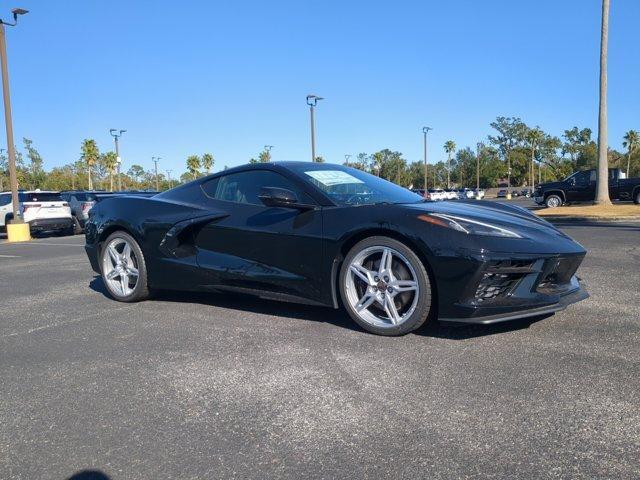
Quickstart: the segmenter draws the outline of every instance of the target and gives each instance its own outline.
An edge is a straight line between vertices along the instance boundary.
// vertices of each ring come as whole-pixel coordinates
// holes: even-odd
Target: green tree
[[[110,151],[105,153],[101,157],[101,163],[105,168],[109,176],[109,186],[111,193],[113,190],[113,176],[116,170],[117,166],[117,157],[115,152]]]
[[[88,189],[91,190],[93,189],[93,185],[91,173],[94,166],[98,162],[100,157],[99,150],[96,143],[94,139],[85,139],[82,144],[81,149],[81,158],[82,162],[86,165],[87,170],[88,182]]]
[[[33,141],[23,136],[23,142],[29,162],[28,173],[28,181],[31,189],[40,188],[43,184],[46,176],[43,167],[43,160],[41,156],[33,145]]]
[[[215,161],[213,155],[209,153],[206,153],[202,155],[202,159],[201,160],[202,166],[208,175],[213,167]]]
[[[451,188],[450,175],[450,170],[452,153],[454,153],[456,149],[456,145],[454,141],[448,140],[444,145],[444,149],[447,154],[447,188]]]
[[[523,145],[524,136],[526,132],[527,128],[520,118],[516,117],[497,117],[496,121],[493,122],[489,125],[498,133],[488,137],[490,143],[496,147],[501,155],[506,165],[506,174],[508,178],[509,187],[511,183],[512,165],[512,156],[514,148]]]
[[[598,161],[596,195],[595,203],[601,205],[611,205],[609,193],[608,168],[608,140],[607,111],[607,69],[608,31],[610,0],[602,0],[601,44],[600,53],[600,71],[599,94],[598,138]]]
[[[137,164],[133,164],[129,169],[126,174],[131,177],[136,184],[140,183],[140,179],[145,175],[145,171],[143,167],[142,166]]]
[[[637,131],[633,130],[629,130],[624,136],[623,147],[627,149],[627,163],[626,174],[628,178],[630,176],[630,172],[631,158],[634,150],[640,147],[640,137]]]
[[[190,174],[192,179],[196,179],[200,176],[201,160],[199,156],[195,155],[192,155],[187,158],[186,162],[186,166],[189,174]]]
[[[531,128],[527,130],[526,135],[526,140],[531,153],[530,167],[529,172],[529,185],[533,188],[535,184],[535,163],[536,151],[540,143],[544,138],[544,133],[537,125],[535,128]]]

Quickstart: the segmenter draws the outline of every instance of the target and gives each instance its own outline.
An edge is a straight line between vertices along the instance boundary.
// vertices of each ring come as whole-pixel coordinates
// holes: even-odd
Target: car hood
[[[584,248],[564,233],[551,224],[527,210],[520,207],[493,201],[471,200],[473,201],[439,202],[424,202],[401,205],[404,210],[418,215],[422,213],[440,213],[463,217],[494,225],[514,231],[524,237],[523,239],[499,239],[489,236],[469,236],[471,241],[476,247],[492,250],[498,249],[502,250],[506,247],[513,247],[513,251],[524,251],[542,253],[584,253]]]
[[[542,183],[536,186],[536,190],[541,189],[559,188],[563,186],[565,184],[564,183],[560,181],[555,181],[557,182],[552,182]]]

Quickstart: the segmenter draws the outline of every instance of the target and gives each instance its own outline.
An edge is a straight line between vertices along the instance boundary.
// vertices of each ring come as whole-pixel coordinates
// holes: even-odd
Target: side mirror
[[[298,199],[295,193],[286,189],[275,187],[263,187],[260,192],[259,197],[263,204],[269,207],[280,207],[284,208],[307,209],[312,206],[300,204]]]

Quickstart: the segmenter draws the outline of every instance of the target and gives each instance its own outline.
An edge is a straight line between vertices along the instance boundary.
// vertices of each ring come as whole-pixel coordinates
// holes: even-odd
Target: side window
[[[579,173],[575,176],[575,180],[577,185],[585,185],[589,183],[590,172],[584,171]]]
[[[590,173],[590,180],[588,180],[592,183],[596,182],[596,171],[594,170],[593,169]]]
[[[206,195],[217,200],[257,205],[263,205],[259,198],[259,193],[263,187],[275,187],[287,189],[293,191],[301,202],[308,203],[315,203],[306,193],[302,191],[290,181],[279,173],[266,170],[254,170],[223,175],[213,179],[203,184],[202,188]]]
[[[0,195],[0,207],[7,205],[11,203],[11,195],[7,194],[2,194],[4,195]]]

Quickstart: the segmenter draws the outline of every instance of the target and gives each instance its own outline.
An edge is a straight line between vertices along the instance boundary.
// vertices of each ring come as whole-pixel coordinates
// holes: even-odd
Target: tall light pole
[[[119,139],[126,130],[110,129],[110,135],[114,138],[117,161],[118,188],[118,192],[122,190],[121,174],[121,165],[122,161],[119,152]]]
[[[172,188],[172,181],[171,176],[172,170],[170,169],[168,170],[166,170],[168,182],[169,182],[169,188]]]
[[[15,26],[17,23],[18,16],[29,12],[26,10],[17,8],[12,10],[13,18],[13,23],[6,22],[0,19],[0,59],[2,74],[3,95],[5,116],[9,170],[11,188],[13,217],[11,224],[23,225],[24,222],[19,210],[18,185],[17,180],[15,154],[10,96],[9,79],[5,31],[4,25]],[[29,229],[27,227],[25,236],[24,227],[16,227],[16,233],[21,232],[16,235],[16,239],[28,239],[29,235]],[[7,226],[8,237],[13,237],[9,232],[9,226]]]
[[[480,157],[482,150],[483,145],[480,141],[477,144],[476,166],[476,181],[477,185],[476,190],[477,192],[480,188],[479,185],[480,173],[479,175],[480,169]]]
[[[155,180],[156,187],[156,191],[159,191],[159,182],[157,165],[159,160],[162,158],[160,157],[152,157],[152,161],[154,162]]]
[[[428,131],[432,130],[432,128],[430,127],[423,127],[422,132],[423,130],[424,144],[424,186],[425,192],[427,189],[427,182],[428,178],[427,173],[427,137]]]
[[[345,165],[348,165],[349,161],[349,159],[353,156],[350,154],[346,154],[344,155],[345,159]]]
[[[306,96],[306,101],[310,108],[310,115],[311,137],[311,146],[312,162],[316,162],[315,139],[315,108],[318,102],[324,98],[311,94]]]

